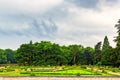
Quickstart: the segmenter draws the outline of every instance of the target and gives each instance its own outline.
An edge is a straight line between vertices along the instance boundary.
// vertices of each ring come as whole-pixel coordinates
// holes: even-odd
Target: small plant
[[[86,66],[81,66],[82,69],[86,69]]]
[[[20,74],[30,74],[30,72],[20,72]]]
[[[31,72],[31,69],[29,68],[27,68],[27,72]]]
[[[20,70],[19,69],[15,69],[15,71],[17,74]]]
[[[7,72],[6,68],[5,70],[4,68],[3,72]]]
[[[99,62],[95,65],[100,66],[102,65],[102,62]]]
[[[36,76],[35,73],[30,73],[30,76]]]
[[[117,70],[115,69],[113,69],[112,72],[117,72]]]
[[[77,73],[76,76],[81,76],[81,74],[79,73]]]
[[[0,69],[0,72],[3,72],[3,69]]]

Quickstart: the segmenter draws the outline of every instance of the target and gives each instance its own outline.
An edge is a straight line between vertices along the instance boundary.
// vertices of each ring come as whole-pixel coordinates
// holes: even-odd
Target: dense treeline
[[[104,40],[104,42],[103,46],[101,46],[101,42],[98,42],[95,46],[95,48],[87,47],[85,48],[81,45],[77,45],[61,46],[58,44],[52,43],[49,41],[44,41],[33,43],[31,40],[30,42],[26,44],[22,44],[16,51],[14,51],[10,49],[2,50],[1,48],[0,52],[1,56],[0,57],[0,63],[16,63],[16,62],[20,65],[75,65],[73,64],[80,65],[90,65],[88,64],[95,65],[111,65],[113,64],[112,59],[108,58],[110,57],[110,52],[107,50],[111,50],[114,48],[110,47],[109,42],[107,36],[106,36]]]
[[[26,44],[22,44],[20,47],[19,49],[18,47],[16,58],[18,62],[19,65],[76,65],[74,64],[79,65],[90,65],[88,64],[95,65],[112,65],[112,60],[110,58],[107,58],[113,55],[108,56],[109,52],[108,50],[110,49],[111,51],[112,47],[110,47],[107,36],[106,36],[104,40],[103,48],[101,45],[101,42],[98,42],[95,46],[95,48],[87,47],[85,48],[81,45],[73,45],[65,46],[61,46],[58,44],[52,43],[48,41],[42,41],[38,43],[39,42],[34,43],[33,44],[31,40],[30,43]],[[106,60],[108,59],[108,61]]]
[[[116,27],[118,31],[118,35],[115,40],[116,44],[116,48],[113,48],[111,47],[108,39],[106,35],[102,44],[102,42],[98,42],[95,46],[94,48],[90,47],[83,47],[85,46],[74,44],[76,45],[63,46],[59,46],[61,45],[54,43],[49,42],[51,41],[44,41],[33,43],[31,40],[30,42],[26,44],[22,44],[18,49],[14,51],[10,49],[4,49],[6,50],[0,49],[0,62],[1,64],[10,63],[16,63],[20,65],[46,65],[44,66],[53,65],[87,65],[103,65],[119,67],[120,63],[120,20],[119,20],[117,25],[116,23],[115,27]]]
[[[6,50],[0,49],[0,64],[13,63],[17,63],[16,59],[15,58],[15,51],[14,51],[10,49],[4,49]]]

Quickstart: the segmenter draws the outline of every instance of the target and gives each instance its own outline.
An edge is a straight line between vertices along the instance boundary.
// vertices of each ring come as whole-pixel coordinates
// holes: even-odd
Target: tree
[[[7,62],[7,58],[4,50],[2,49],[0,49],[0,64],[5,64]]]
[[[109,43],[107,36],[105,36],[103,44],[102,49],[101,61],[103,65],[112,65],[110,57],[111,56],[112,48]]]
[[[69,64],[72,65],[76,63],[76,59],[79,51],[79,46],[77,45],[71,45],[69,46],[71,53],[70,51],[70,56],[71,58]]]
[[[108,38],[109,37],[105,36],[102,48],[102,51],[104,51],[108,49],[109,49],[110,45],[108,39]]]
[[[48,54],[46,54],[46,61],[48,65],[62,65],[62,57],[65,57],[62,55],[61,54],[60,46],[59,45],[54,43],[54,44],[51,45],[50,53]]]
[[[52,43],[49,41],[41,41],[40,43],[36,43],[34,44],[37,52],[36,53],[37,57],[36,55],[36,59],[35,62],[36,60],[36,65],[51,65],[49,63],[49,59],[51,55],[52,51],[51,48],[52,50]]]
[[[100,62],[101,62],[101,42],[98,42],[95,46],[95,47],[94,60],[93,59],[94,63],[95,64],[96,64]]]
[[[85,48],[81,45],[77,45],[79,46],[79,50],[77,55],[76,56],[76,64],[79,65],[85,65],[86,63],[86,59],[85,52],[84,54]]]
[[[50,54],[56,58],[54,60],[56,61],[55,65],[61,65],[59,66],[67,64],[66,62],[67,62],[66,56],[62,53],[61,46],[58,45],[60,44],[55,44],[55,42],[52,46],[52,50],[51,48],[52,54]]]
[[[62,46],[60,47],[61,51],[61,55],[64,56],[65,60],[63,60],[64,62],[64,64],[68,65],[69,61],[70,63],[71,57],[71,51],[68,46]]]
[[[34,58],[36,55],[35,56],[36,51],[35,53],[35,48],[32,43],[32,42],[31,40],[29,44],[23,44],[19,47],[21,48],[18,48],[16,55],[17,60],[19,65],[34,65],[34,64],[33,61],[34,63]]]
[[[120,20],[120,18],[117,25],[116,23],[115,27],[117,28],[117,31],[118,35],[114,41],[117,43],[116,46],[116,47],[120,47]]]
[[[117,30],[118,35],[115,40],[116,44],[115,53],[112,55],[114,55],[116,59],[115,60],[115,66],[119,67],[120,63],[120,20],[119,18],[118,24],[117,24],[114,26],[118,29]]]
[[[37,53],[35,54],[37,54],[35,62],[36,60],[37,63],[35,64],[40,65],[60,65],[67,64],[67,59],[65,54],[64,53],[64,49],[60,46],[59,45],[59,44],[52,43],[49,41],[41,41],[40,43],[36,43],[34,44],[36,48]]]
[[[7,58],[7,62],[10,63],[16,63],[15,56],[15,51],[14,51],[10,49],[5,49],[5,53]]]
[[[86,64],[89,65],[89,64],[93,64],[93,56],[92,56],[94,52],[94,49],[90,47],[86,47],[84,52],[86,60]]]

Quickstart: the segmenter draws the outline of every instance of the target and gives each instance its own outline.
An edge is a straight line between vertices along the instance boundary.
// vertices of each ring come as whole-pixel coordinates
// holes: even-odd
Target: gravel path
[[[0,77],[0,80],[120,80],[120,77]]]

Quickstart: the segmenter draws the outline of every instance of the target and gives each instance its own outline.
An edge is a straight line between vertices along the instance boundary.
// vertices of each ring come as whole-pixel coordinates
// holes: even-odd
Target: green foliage
[[[43,66],[45,67],[37,66],[19,66],[15,65],[5,66],[4,65],[0,67],[0,76],[116,76],[120,75],[119,70],[119,68],[108,67],[104,66],[98,66],[86,65],[76,66],[78,65],[70,66],[55,66],[47,67]]]
[[[117,25],[116,23],[115,27],[117,28],[117,31],[118,35],[115,40],[116,44],[116,47],[113,55],[115,59],[114,58],[115,61],[114,66],[115,66],[119,67],[120,65],[120,20],[120,18]]]
[[[0,64],[5,64],[7,62],[7,58],[4,50],[0,49]]]
[[[93,59],[94,49],[90,47],[86,47],[84,51],[85,56],[86,60],[86,65],[93,64]]]
[[[98,63],[95,65],[100,66],[102,65],[102,62],[96,62]]]
[[[92,64],[93,60],[92,62],[92,56],[94,52],[94,49],[90,48],[91,47],[84,48],[83,46],[79,45],[62,46],[59,46],[59,44],[52,43],[48,41],[41,41],[40,43],[36,42],[37,43],[32,43],[32,41],[29,41],[31,42],[27,44],[23,44],[20,46],[21,47],[17,49],[16,54],[16,58],[19,65],[42,65],[40,66],[44,65],[45,66],[49,65],[53,66],[54,65],[71,65],[78,64],[76,65]]]
[[[111,56],[112,61],[115,67],[119,67],[120,65],[120,47],[116,47],[114,50],[112,55]]]
[[[95,46],[95,51],[93,57],[94,55],[93,59],[93,63],[96,64],[101,61],[101,42],[98,42]]]
[[[71,45],[69,46],[70,52],[70,60],[69,64],[72,65],[76,64],[78,60],[77,60],[80,55],[78,54],[81,54],[80,50],[82,47],[83,46],[75,45]]]
[[[7,63],[16,63],[15,55],[15,51],[14,51],[11,49],[5,49],[5,53],[7,58]]]
[[[38,56],[34,54],[36,54],[34,45],[30,42],[29,44],[22,44],[18,50],[17,51],[16,56],[18,63],[18,64],[23,65],[33,65],[35,55],[36,56]]]
[[[107,36],[105,36],[102,48],[102,52],[101,59],[102,65],[108,65],[108,66],[113,64],[112,61],[111,57],[114,53],[113,54],[113,49],[109,44],[109,42]]]
[[[30,76],[36,76],[36,74],[34,73],[30,73]]]
[[[105,36],[102,48],[102,51],[104,51],[110,48],[110,46],[107,36]]]

